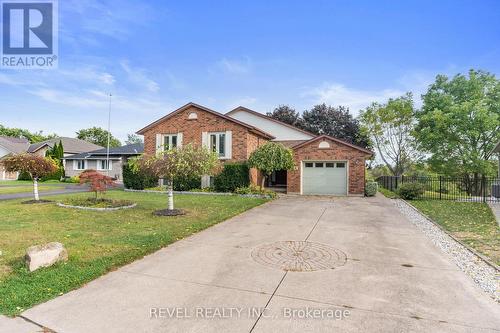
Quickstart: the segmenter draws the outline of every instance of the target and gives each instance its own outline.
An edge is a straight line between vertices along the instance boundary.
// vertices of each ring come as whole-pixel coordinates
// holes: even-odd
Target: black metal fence
[[[500,202],[500,178],[484,177],[480,176],[476,177],[471,176],[459,177],[446,177],[442,176],[436,177],[388,176],[381,176],[376,180],[380,187],[396,192],[402,184],[415,182],[423,185],[425,191],[420,199],[443,200],[466,201],[475,202]]]

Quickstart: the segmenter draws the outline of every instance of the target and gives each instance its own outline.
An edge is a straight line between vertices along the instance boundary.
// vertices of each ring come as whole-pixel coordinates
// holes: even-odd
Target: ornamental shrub
[[[125,188],[130,189],[141,190],[152,187],[157,186],[158,182],[158,178],[144,173],[139,171],[134,171],[127,162],[122,167],[123,180]]]
[[[189,191],[193,189],[196,189],[201,187],[201,178],[199,177],[175,177],[173,181],[173,189],[176,191]]]
[[[425,190],[425,186],[423,184],[416,182],[411,182],[409,183],[405,183],[400,186],[398,190],[398,195],[399,193],[400,197],[406,200],[411,200],[416,199],[424,194]]]
[[[378,190],[378,183],[373,181],[372,181],[365,183],[365,196],[370,197],[375,196]]]
[[[242,187],[246,187],[250,184],[249,173],[249,166],[245,163],[228,163],[224,165],[222,172],[218,175],[214,177],[214,188],[216,192],[234,192],[238,188]]]

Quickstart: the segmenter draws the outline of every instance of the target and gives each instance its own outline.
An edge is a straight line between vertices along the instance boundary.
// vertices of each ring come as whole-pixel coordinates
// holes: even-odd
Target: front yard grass
[[[466,244],[488,257],[496,264],[500,266],[500,229],[494,216],[489,206],[484,203],[426,200],[415,200],[410,202],[418,209]]]
[[[35,305],[77,288],[109,271],[133,261],[176,241],[268,201],[261,198],[247,198],[235,196],[185,195],[174,196],[176,207],[187,210],[187,215],[172,217],[158,217],[151,214],[154,210],[165,208],[167,203],[166,195],[117,191],[109,191],[106,198],[130,200],[138,204],[134,209],[109,212],[101,212],[77,210],[58,207],[54,204],[22,205],[20,200],[6,201],[0,202],[0,249],[3,253],[0,257],[0,314],[15,315]],[[23,262],[25,251],[30,246],[56,241],[63,243],[69,252],[68,262],[45,268],[29,273]],[[89,192],[62,196],[50,196],[51,201],[70,197],[83,198],[90,196]]]
[[[399,196],[394,192],[379,186],[378,191],[384,195],[386,197],[392,199],[398,198]]]

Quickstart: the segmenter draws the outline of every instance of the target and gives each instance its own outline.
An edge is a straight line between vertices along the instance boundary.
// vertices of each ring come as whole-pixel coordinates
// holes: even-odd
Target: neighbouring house
[[[137,143],[109,149],[109,171],[107,167],[107,157],[108,153],[106,148],[91,151],[68,156],[64,158],[65,164],[65,173],[67,177],[77,176],[85,170],[92,169],[114,178],[119,181],[123,180],[122,172],[122,168],[129,158],[142,154],[144,150],[144,145],[141,143]]]
[[[2,160],[3,159],[11,154],[16,154],[26,152],[30,145],[29,141],[24,138],[18,138],[14,137],[0,136],[0,174],[1,180],[13,180],[17,179],[19,174],[16,172],[7,172],[4,167]]]
[[[295,168],[290,171],[279,171],[270,176],[266,186],[284,188],[288,193],[307,194],[348,195],[363,195],[365,183],[365,160],[372,155],[371,151],[329,136],[313,134],[276,120],[257,112],[243,107],[239,107],[225,114],[220,113],[195,103],[189,103],[141,129],[136,133],[144,136],[144,153],[154,154],[163,150],[188,144],[207,146],[219,155],[220,160],[224,163],[231,162],[245,162],[256,148],[269,141],[279,142],[293,150],[295,161]],[[258,184],[262,176],[255,170],[250,170],[251,183]],[[204,176],[202,180],[202,186],[206,187],[211,185],[211,176]]]
[[[18,178],[19,174],[14,172],[6,172],[1,161],[2,159],[11,154],[28,153],[41,156],[45,156],[47,150],[53,147],[56,143],[62,142],[63,146],[64,156],[67,156],[80,153],[104,148],[102,147],[86,141],[74,138],[64,137],[59,137],[32,144],[25,138],[21,138],[0,136],[0,179],[5,180],[7,179],[14,180]]]
[[[95,150],[104,148],[103,147],[80,139],[67,137],[59,137],[32,144],[31,144],[27,150],[27,152],[41,156],[45,156],[46,151],[51,148],[57,143],[62,142],[65,157],[71,155]]]

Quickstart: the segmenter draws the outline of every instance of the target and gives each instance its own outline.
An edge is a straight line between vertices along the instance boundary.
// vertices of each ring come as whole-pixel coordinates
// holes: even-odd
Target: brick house
[[[267,186],[285,189],[288,193],[307,194],[364,195],[365,178],[365,160],[372,155],[370,151],[335,138],[324,135],[317,136],[244,107],[239,107],[225,114],[220,113],[194,103],[189,103],[141,129],[136,133],[144,136],[144,153],[155,154],[163,149],[181,146],[188,143],[207,146],[217,153],[222,162],[244,162],[257,147],[269,141],[279,142],[293,150],[295,162],[295,170],[274,172],[266,181]],[[261,175],[255,170],[250,170],[250,179],[252,183],[259,184]],[[211,176],[204,176],[202,180],[202,186],[210,186]]]

